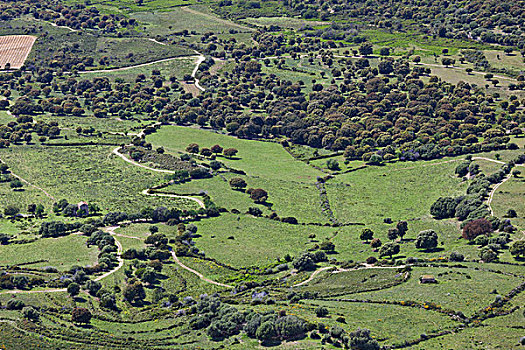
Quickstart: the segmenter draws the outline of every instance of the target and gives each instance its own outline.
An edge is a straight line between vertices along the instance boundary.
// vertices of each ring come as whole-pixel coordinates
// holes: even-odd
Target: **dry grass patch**
[[[28,56],[31,50],[33,45],[37,38],[35,36],[23,35],[12,35],[8,36],[0,36],[0,67],[5,68],[7,63],[12,68],[17,69],[21,68]]]

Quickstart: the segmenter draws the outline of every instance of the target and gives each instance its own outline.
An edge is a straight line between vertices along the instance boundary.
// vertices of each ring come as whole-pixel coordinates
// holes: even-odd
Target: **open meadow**
[[[456,1],[428,2],[349,1],[113,0],[19,0],[0,3],[0,350],[113,349],[270,350],[519,349],[525,347],[525,166],[525,70],[522,4],[506,0],[495,2]]]

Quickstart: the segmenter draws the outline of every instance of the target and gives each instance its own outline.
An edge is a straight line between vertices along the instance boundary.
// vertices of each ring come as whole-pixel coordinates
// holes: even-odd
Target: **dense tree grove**
[[[340,19],[348,20],[350,18],[365,21],[380,28],[402,31],[409,30],[415,30],[423,34],[440,38],[450,38],[462,40],[476,40],[488,43],[495,43],[523,48],[525,44],[523,37],[524,11],[525,7],[523,1],[513,2],[508,0],[500,1],[489,1],[477,0],[466,3],[458,1],[444,1],[422,2],[414,0],[406,1],[369,1],[361,0],[357,1],[321,0],[310,1],[302,0],[280,0],[281,11],[293,15],[298,15],[305,19],[335,20]],[[262,1],[248,1],[236,6],[233,1],[223,1],[216,8],[220,14],[237,18],[242,17],[254,17],[265,15],[260,12]],[[352,40],[347,37],[342,39]]]
[[[35,1],[25,0],[23,1],[7,1],[0,3],[0,19],[4,21],[14,19],[28,14],[32,15],[35,19],[49,21],[59,26],[65,26],[75,29],[88,29],[97,30],[106,33],[115,33],[120,30],[127,28],[132,29],[136,24],[135,19],[130,19],[118,14],[103,14],[100,10],[93,6],[88,6],[78,3],[73,6],[69,6],[62,2],[50,0],[38,1],[38,6],[35,6]]]
[[[436,77],[431,77],[429,83],[424,83],[420,72],[416,69],[411,70],[406,61],[400,59],[393,62],[393,74],[382,75],[376,70],[369,67],[361,67],[349,60],[345,62],[346,68],[342,82],[305,95],[300,84],[280,80],[274,76],[261,76],[257,73],[248,72],[239,66],[219,80],[210,76],[207,82],[209,89],[216,94],[202,95],[201,107],[180,109],[173,117],[174,122],[184,125],[187,113],[203,115],[211,126],[218,129],[226,128],[231,134],[244,138],[268,138],[285,137],[294,143],[344,152],[346,160],[361,159],[369,161],[374,154],[386,160],[397,158],[404,160],[431,159],[447,156],[508,148],[509,137],[505,134],[523,121],[523,115],[513,114],[511,118],[503,119],[497,114],[493,98],[485,94],[483,90],[462,82],[455,86],[441,81]],[[262,108],[269,116],[249,115],[242,112],[243,106],[250,106],[254,109]],[[326,58],[334,55],[330,52],[325,52]],[[232,85],[240,89],[231,89]]]

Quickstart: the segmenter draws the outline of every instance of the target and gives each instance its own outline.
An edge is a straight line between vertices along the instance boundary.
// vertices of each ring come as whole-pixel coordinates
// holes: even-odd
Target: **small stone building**
[[[433,275],[422,275],[420,278],[420,282],[421,284],[426,283],[437,283],[437,281]]]

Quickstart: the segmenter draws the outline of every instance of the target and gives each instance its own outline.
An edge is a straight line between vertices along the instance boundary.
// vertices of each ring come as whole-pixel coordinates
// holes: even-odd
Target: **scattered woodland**
[[[521,1],[430,1],[179,0],[0,0],[0,229],[0,347],[24,349],[262,349],[518,349],[525,346],[523,330],[525,299],[525,3]]]

